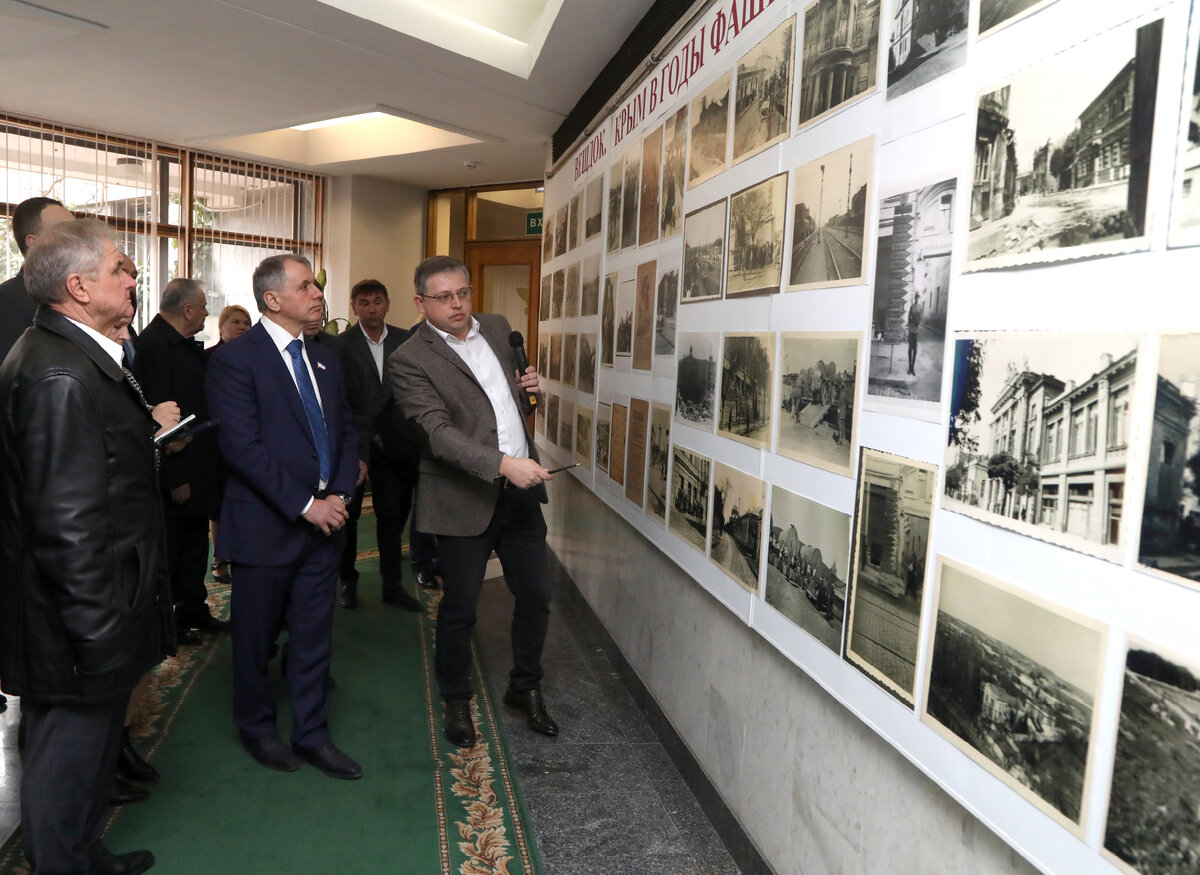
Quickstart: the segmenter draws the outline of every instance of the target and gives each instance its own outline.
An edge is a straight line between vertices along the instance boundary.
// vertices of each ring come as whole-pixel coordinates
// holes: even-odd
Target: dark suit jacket
[[[234,341],[223,345],[211,355],[208,366],[207,391],[209,412],[221,420],[217,442],[230,471],[222,503],[216,554],[235,562],[257,565],[286,565],[301,559],[310,546],[313,527],[300,516],[319,484],[319,463],[309,424],[293,378],[264,326],[260,322]],[[330,478],[326,488],[329,493],[355,493],[358,465],[358,433],[346,403],[340,366],[334,354],[321,344],[305,343],[315,376],[332,449]]]
[[[27,293],[22,272],[18,272],[15,276],[0,284],[0,363],[4,359],[9,351],[24,331],[33,324],[33,320],[37,307]]]
[[[481,534],[491,520],[502,486],[497,480],[503,453],[499,450],[496,417],[488,397],[468,366],[430,325],[424,324],[389,358],[388,373],[396,399],[406,416],[414,420],[424,433],[417,502],[417,516],[422,532],[458,536]],[[512,397],[524,415],[532,408],[516,386],[517,361],[508,340],[512,328],[502,315],[475,314],[481,333],[492,348],[505,372],[512,375]],[[525,428],[530,457],[538,460],[534,441]],[[548,500],[542,484],[534,490],[541,502]]]
[[[367,339],[360,326],[356,324],[339,336],[338,352],[342,362],[347,394],[358,423],[360,438],[360,459],[368,461],[372,442],[377,438],[388,460],[394,463],[415,465],[419,459],[419,432],[403,415],[395,402],[387,371],[387,360],[412,333],[408,330],[388,324],[384,345],[384,374],[381,382]]]
[[[136,352],[132,369],[150,405],[172,400],[178,403],[183,417],[194,413],[196,426],[209,418],[205,389],[206,357],[200,343],[183,336],[160,314],[155,317],[138,337],[135,343]],[[165,455],[159,475],[165,492],[186,483],[190,486],[191,498],[182,505],[176,505],[167,497],[164,503],[168,516],[210,516],[216,510],[218,455],[215,432],[210,430],[196,435],[182,451]]]

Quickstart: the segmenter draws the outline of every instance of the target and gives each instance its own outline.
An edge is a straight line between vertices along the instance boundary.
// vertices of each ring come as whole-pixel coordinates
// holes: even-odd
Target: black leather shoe
[[[394,591],[387,592],[382,598],[382,602],[387,605],[399,607],[409,611],[416,612],[421,609],[420,602],[401,588],[397,587]]]
[[[154,866],[155,859],[152,853],[146,850],[140,850],[118,855],[108,854],[100,859],[91,871],[96,875],[138,875],[145,872]]]
[[[203,644],[203,639],[189,628],[179,627],[176,634],[176,642],[178,646],[197,646]]]
[[[121,749],[119,750],[117,762],[117,775],[127,781],[152,782],[159,780],[160,776],[157,770],[150,764],[144,760],[132,744],[129,733],[129,728],[125,726]]]
[[[270,734],[251,739],[243,738],[242,744],[246,751],[260,764],[269,768],[287,772],[294,772],[300,768],[301,762],[289,748],[274,734]]]
[[[520,711],[526,715],[529,727],[535,731],[548,736],[557,736],[559,730],[557,724],[547,712],[540,688],[534,688],[530,690],[517,690],[509,686],[503,698],[504,704]]]
[[[477,743],[477,737],[471,714],[469,701],[458,700],[445,702],[445,735],[452,743],[461,748],[472,747]]]
[[[150,791],[136,784],[130,782],[115,774],[109,802],[113,806],[128,804],[144,800],[149,797]]]
[[[206,612],[192,619],[188,624],[190,628],[198,629],[204,631],[227,631],[230,625],[228,621],[219,619]]]
[[[311,764],[330,777],[349,780],[361,778],[363,773],[360,765],[331,742],[331,740],[315,747],[309,747],[293,744],[292,749],[298,757]]]
[[[423,588],[430,589],[436,589],[440,587],[440,582],[437,576],[429,571],[414,571],[414,578],[417,585]]]
[[[358,606],[357,583],[353,581],[347,581],[343,580],[340,584],[339,589],[339,603],[342,608],[350,609],[354,609]]]

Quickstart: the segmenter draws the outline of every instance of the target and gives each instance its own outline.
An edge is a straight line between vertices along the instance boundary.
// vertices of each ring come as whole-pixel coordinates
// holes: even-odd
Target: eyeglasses
[[[463,303],[468,300],[472,293],[472,289],[467,287],[454,292],[446,292],[435,295],[430,295],[422,294],[421,297],[431,300],[440,305],[448,305],[452,299],[456,298]]]

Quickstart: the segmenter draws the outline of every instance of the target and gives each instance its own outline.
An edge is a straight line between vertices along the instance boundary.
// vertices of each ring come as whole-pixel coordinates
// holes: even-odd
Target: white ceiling
[[[437,125],[482,142],[370,159],[338,160],[327,151],[326,164],[297,164],[323,173],[375,175],[427,188],[541,178],[548,138],[652,4],[645,0],[337,0],[36,0],[49,14],[14,0],[0,0],[0,111],[180,145],[227,152],[233,149],[216,143],[302,123],[381,107],[413,120]],[[335,5],[391,15],[393,25],[409,21],[450,50],[344,11]],[[527,78],[476,59],[497,60],[496,44],[524,46]],[[434,13],[445,14],[436,34],[428,29]],[[496,14],[507,7],[512,17]]]

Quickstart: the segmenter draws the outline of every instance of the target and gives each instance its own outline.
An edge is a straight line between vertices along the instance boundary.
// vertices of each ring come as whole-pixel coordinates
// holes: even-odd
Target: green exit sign
[[[525,231],[526,236],[536,236],[541,235],[543,226],[543,211],[540,210],[536,211],[527,211]]]

